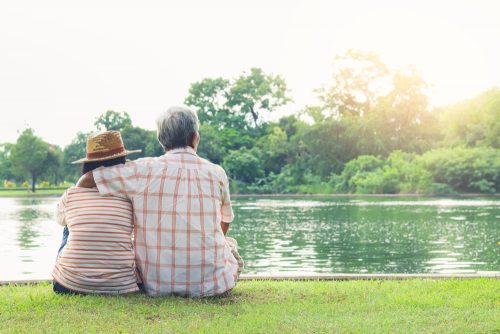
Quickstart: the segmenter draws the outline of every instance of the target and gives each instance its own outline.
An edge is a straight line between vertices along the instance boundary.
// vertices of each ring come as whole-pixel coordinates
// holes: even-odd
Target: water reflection
[[[371,198],[367,199],[327,198],[308,201],[292,199],[240,199],[235,208],[237,219],[231,232],[239,241],[240,251],[247,262],[247,271],[259,274],[265,267],[267,272],[281,271],[363,273],[460,273],[480,271],[500,271],[500,248],[497,244],[499,237],[499,224],[495,218],[500,212],[498,200],[458,200],[452,199],[434,200]]]
[[[383,198],[284,198],[238,198],[233,201],[236,218],[229,233],[238,240],[240,252],[245,260],[247,273],[274,273],[278,272],[323,273],[463,273],[481,271],[500,271],[500,200],[482,199],[457,200],[453,199]],[[7,269],[0,272],[0,280],[28,278],[48,278],[60,241],[62,229],[54,221],[54,211],[57,198],[15,199],[0,198],[0,266]]]
[[[53,214],[56,198],[15,199],[0,198],[0,265],[5,269],[0,272],[0,280],[31,278],[49,278],[55,255],[54,248],[59,237],[60,229],[53,221]]]

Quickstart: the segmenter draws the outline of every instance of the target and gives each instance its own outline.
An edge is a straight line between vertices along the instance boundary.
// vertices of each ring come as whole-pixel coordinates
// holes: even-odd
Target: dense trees
[[[436,193],[473,192],[492,193],[500,191],[500,89],[492,89],[477,97],[448,107],[431,108],[427,96],[427,84],[412,68],[392,69],[385,65],[376,55],[350,50],[335,58],[331,84],[318,89],[319,103],[273,122],[269,121],[269,115],[277,112],[291,100],[284,79],[255,68],[234,78],[206,78],[191,85],[185,103],[196,110],[200,119],[201,142],[198,151],[199,155],[223,166],[230,176],[233,191],[259,193],[313,192],[318,193]],[[63,180],[74,182],[80,174],[79,167],[70,163],[85,155],[86,133],[78,133],[73,141],[62,150],[44,142],[29,129],[22,133],[17,144],[0,144],[0,179],[20,181],[28,176],[34,184],[39,178],[55,184]],[[134,126],[130,117],[126,112],[107,111],[94,122],[97,130],[120,130],[126,146],[143,152],[130,157],[156,156],[164,154],[154,132]]]
[[[31,180],[32,190],[35,193],[36,182],[38,178],[48,171],[49,166],[53,166],[55,158],[55,154],[49,154],[50,150],[50,145],[35,135],[32,129],[28,128],[22,132],[16,143],[12,148],[10,154],[10,159],[12,166],[12,173],[17,176],[29,178]]]

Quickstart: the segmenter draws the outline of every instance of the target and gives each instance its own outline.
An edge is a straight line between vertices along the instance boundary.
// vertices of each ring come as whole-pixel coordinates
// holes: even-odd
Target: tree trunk
[[[32,190],[33,194],[35,192],[36,182],[36,177],[33,173],[32,176]]]
[[[257,122],[258,116],[254,110],[254,109],[251,105],[250,110],[251,114],[253,118],[256,128],[257,126]]]

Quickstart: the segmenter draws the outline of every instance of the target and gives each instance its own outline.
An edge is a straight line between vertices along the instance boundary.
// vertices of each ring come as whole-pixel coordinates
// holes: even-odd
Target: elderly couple
[[[166,152],[162,157],[126,161],[124,156],[137,151],[126,151],[119,132],[109,131],[92,135],[88,137],[86,157],[74,163],[83,163],[82,176],[76,185],[65,192],[58,205],[57,222],[66,227],[63,240],[53,272],[53,290],[58,293],[93,293],[116,294],[135,292],[141,290],[150,295],[178,295],[195,297],[217,295],[233,289],[243,266],[243,260],[238,254],[236,240],[225,236],[234,217],[231,205],[226,173],[221,167],[197,156],[196,152],[200,140],[197,114],[186,107],[172,107],[157,119],[157,138]]]

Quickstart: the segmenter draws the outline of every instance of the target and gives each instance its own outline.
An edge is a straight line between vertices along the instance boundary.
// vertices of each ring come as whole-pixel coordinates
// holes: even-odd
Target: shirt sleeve
[[[56,218],[57,223],[62,226],[66,226],[67,225],[66,220],[66,214],[67,194],[68,190],[67,189],[61,197],[57,205]]]
[[[140,190],[137,166],[135,162],[126,162],[128,163],[116,165],[111,167],[102,167],[98,168],[93,171],[93,176],[99,192],[102,196],[115,196],[125,198],[131,200]]]
[[[221,190],[221,210],[222,222],[229,223],[231,223],[234,219],[234,215],[231,204],[229,188],[229,183],[228,178],[224,170],[221,168],[222,173],[221,178],[222,178],[221,185],[222,189]]]

